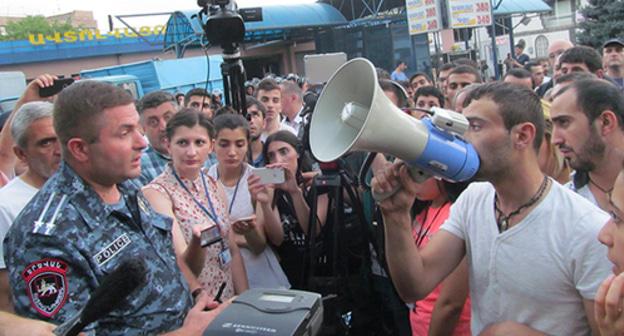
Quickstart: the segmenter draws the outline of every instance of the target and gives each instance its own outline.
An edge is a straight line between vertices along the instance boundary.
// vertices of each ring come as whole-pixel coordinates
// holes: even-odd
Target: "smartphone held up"
[[[43,98],[53,96],[59,93],[66,87],[74,83],[74,79],[70,78],[64,78],[60,79],[55,79],[52,86],[44,87],[40,87],[39,90],[39,96]]]
[[[252,173],[260,178],[260,183],[265,185],[268,184],[280,184],[285,182],[285,173],[284,168],[269,168],[263,167],[265,168],[254,168]]]

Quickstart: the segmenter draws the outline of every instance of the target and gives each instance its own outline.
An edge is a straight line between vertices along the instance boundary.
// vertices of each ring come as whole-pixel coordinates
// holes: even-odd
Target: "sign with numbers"
[[[462,28],[467,28],[484,26],[488,26],[492,24],[493,17],[492,13],[490,0],[448,0],[449,24],[449,28],[457,29]]]
[[[437,31],[443,28],[442,25],[441,13],[439,5],[439,1],[433,0],[406,0],[407,15],[410,35],[414,35]]]

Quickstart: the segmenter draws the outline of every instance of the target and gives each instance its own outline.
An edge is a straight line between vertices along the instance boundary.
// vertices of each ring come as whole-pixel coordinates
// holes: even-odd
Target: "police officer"
[[[139,176],[141,151],[147,146],[139,130],[139,116],[135,108],[133,98],[122,89],[102,82],[84,81],[70,86],[59,95],[54,107],[54,126],[62,148],[63,162],[58,170],[16,219],[5,240],[5,254],[16,312],[21,315],[60,323],[77,314],[105,276],[115,269],[121,262],[130,259],[141,260],[147,265],[146,283],[130,295],[125,305],[88,326],[87,331],[116,335],[158,334],[178,329],[175,334],[190,334],[204,329],[216,312],[202,312],[208,301],[204,297],[187,317],[193,301],[186,281],[180,269],[185,264],[177,263],[172,244],[171,220],[154,212],[135,185],[128,180]]]

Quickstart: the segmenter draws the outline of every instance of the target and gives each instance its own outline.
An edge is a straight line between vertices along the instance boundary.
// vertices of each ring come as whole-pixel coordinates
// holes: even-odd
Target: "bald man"
[[[559,70],[556,65],[556,61],[561,54],[574,46],[570,41],[566,40],[554,40],[550,45],[548,49],[548,60],[550,65],[550,69],[553,71],[551,80],[542,84],[536,89],[536,93],[542,98],[546,92],[553,87],[554,82],[559,75]]]

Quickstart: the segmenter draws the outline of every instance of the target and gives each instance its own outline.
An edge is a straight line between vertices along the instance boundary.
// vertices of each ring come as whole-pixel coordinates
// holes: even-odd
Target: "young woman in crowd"
[[[227,209],[227,197],[221,185],[205,171],[204,163],[212,150],[212,142],[214,131],[212,123],[206,116],[191,109],[184,108],[168,121],[166,131],[169,152],[172,160],[164,172],[143,189],[144,194],[155,210],[174,219],[172,228],[174,248],[179,259],[186,261],[197,278],[187,274],[192,289],[198,279],[202,288],[211,295],[227,299],[247,289],[248,285],[243,262],[232,232]],[[210,238],[206,240],[206,244],[200,244],[199,235],[204,229]]]
[[[318,234],[325,221],[327,213],[328,200],[325,194],[318,197],[318,209],[314,223],[309,223],[310,215],[310,209],[305,196],[307,190],[303,183],[302,171],[303,161],[298,149],[301,145],[295,135],[288,131],[279,131],[266,138],[263,150],[269,168],[282,168],[285,173],[285,183],[273,185],[263,185],[259,177],[252,174],[248,180],[250,193],[256,205],[256,212],[258,224],[264,227],[269,242],[276,246],[281,264],[293,288],[302,289],[305,282],[305,264],[306,235],[309,231],[309,225],[313,225],[311,232]]]
[[[289,288],[290,285],[271,246],[267,246],[264,229],[256,220],[247,181],[254,168],[245,161],[247,155],[250,132],[248,122],[242,116],[234,114],[222,114],[213,119],[216,131],[215,140],[215,151],[218,164],[212,166],[208,174],[219,182],[220,186],[225,190],[227,197],[227,210],[231,219],[234,237],[243,258],[250,288]],[[241,221],[236,219],[249,219]]]
[[[597,291],[594,303],[594,311],[596,320],[602,336],[618,336],[624,334],[624,227],[624,169],[619,174],[615,181],[613,189],[611,193],[608,208],[611,218],[599,233],[599,239],[608,249],[608,258],[614,265],[613,270],[613,274],[606,279]]]
[[[413,336],[436,335],[452,335],[459,336],[470,335],[470,305],[468,297],[468,271],[465,259],[434,291],[422,300],[416,302],[410,312],[410,322]],[[430,178],[418,185],[416,193],[416,201],[412,209],[414,217],[412,231],[416,245],[421,249],[427,245],[430,239],[440,228],[449,215],[451,205],[467,185],[462,183],[454,184],[439,180],[435,178]]]

